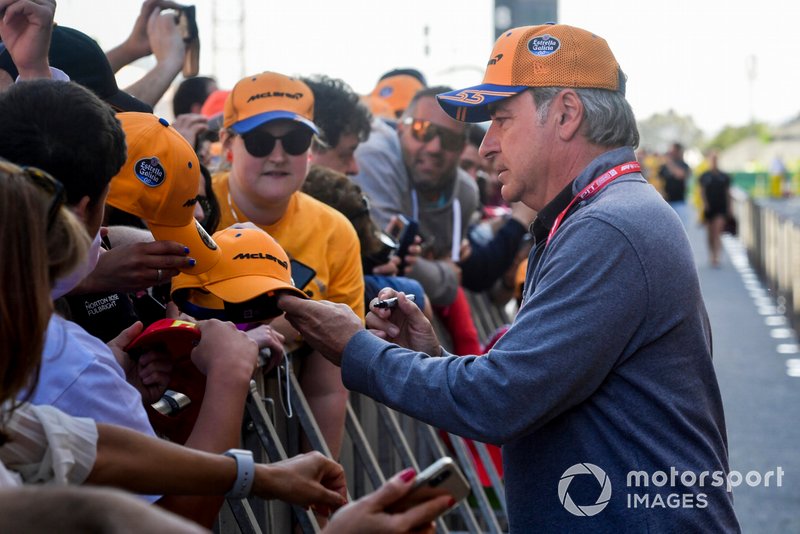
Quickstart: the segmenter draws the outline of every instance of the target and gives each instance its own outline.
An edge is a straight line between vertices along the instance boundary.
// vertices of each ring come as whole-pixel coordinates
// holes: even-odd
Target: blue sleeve
[[[462,436],[490,443],[503,444],[529,433],[588,398],[602,383],[620,359],[633,350],[631,340],[647,310],[648,290],[640,259],[628,241],[617,229],[601,221],[585,218],[562,227],[546,253],[532,293],[526,295],[523,305],[511,328],[487,355],[459,357],[449,356],[435,358],[390,344],[366,332],[360,332],[346,345],[342,365],[343,381],[348,388],[364,393],[389,406],[430,424]]]
[[[143,405],[141,396],[137,390],[117,374],[117,372],[101,361],[97,361],[88,366],[69,388],[65,389],[53,402],[54,406],[71,415],[79,417],[89,417],[99,422],[123,426],[151,436],[155,436]]]

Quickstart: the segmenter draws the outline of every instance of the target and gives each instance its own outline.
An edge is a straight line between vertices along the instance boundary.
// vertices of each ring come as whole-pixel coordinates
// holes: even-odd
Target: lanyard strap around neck
[[[618,178],[627,174],[636,173],[640,172],[641,168],[638,162],[632,161],[617,166],[609,170],[594,180],[572,199],[568,205],[557,217],[548,235],[546,245],[547,246],[557,231],[566,215],[576,202],[587,200],[595,196],[598,192]]]

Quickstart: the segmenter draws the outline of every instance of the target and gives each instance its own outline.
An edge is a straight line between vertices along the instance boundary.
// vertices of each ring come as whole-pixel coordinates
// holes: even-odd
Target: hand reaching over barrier
[[[96,460],[85,483],[97,485],[109,485],[144,494],[160,493],[166,495],[221,495],[231,492],[233,487],[241,482],[237,461],[227,456],[199,451],[147,436],[129,429],[105,424],[97,424],[98,436]],[[264,499],[278,499],[301,506],[310,506],[322,512],[334,511],[346,502],[345,478],[343,468],[337,463],[316,452],[312,452],[270,464],[255,464],[251,473],[252,484],[249,494]]]
[[[288,295],[282,295],[278,302],[278,307],[285,312],[285,316],[292,326],[300,332],[307,343],[335,365],[340,366],[342,353],[347,343],[353,335],[364,328],[361,319],[357,317],[350,307],[344,304],[338,304],[327,301],[314,301],[310,299],[303,299]]]

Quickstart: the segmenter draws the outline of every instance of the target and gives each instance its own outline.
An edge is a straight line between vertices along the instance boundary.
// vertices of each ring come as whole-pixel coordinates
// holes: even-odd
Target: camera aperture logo
[[[594,464],[588,463],[579,463],[568,468],[562,475],[558,485],[558,495],[561,503],[567,511],[576,516],[593,516],[601,512],[608,504],[610,500],[612,489],[611,482],[604,470]],[[574,477],[579,475],[590,475],[594,476],[600,487],[600,492],[595,504],[585,504],[579,505],[574,502],[568,492],[569,487]]]

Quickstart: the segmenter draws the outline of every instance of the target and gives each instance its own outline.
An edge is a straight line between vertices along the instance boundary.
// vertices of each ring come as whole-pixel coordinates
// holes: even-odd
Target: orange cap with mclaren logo
[[[205,272],[218,262],[221,254],[216,244],[195,219],[193,215],[201,179],[198,159],[191,145],[165,120],[148,113],[129,112],[116,114],[126,134],[127,161],[118,174],[111,180],[109,193],[106,201],[109,205],[142,218],[157,240],[173,240],[190,248],[190,256],[196,260],[196,266],[181,269],[186,272],[193,273]]]
[[[238,228],[234,226],[214,234],[214,238],[222,250],[222,259],[208,272],[197,275],[180,274],[173,279],[172,294],[177,301],[185,300],[183,290],[202,289],[219,298],[226,303],[242,303],[266,294],[277,297],[280,292],[287,292],[298,297],[307,298],[306,294],[294,286],[291,276],[291,268],[288,256],[279,244],[266,232],[258,228],[250,227]]]
[[[369,109],[373,116],[391,120],[393,121],[397,119],[397,117],[393,109],[388,102],[383,99],[370,94],[371,95],[364,95],[360,97],[361,102]]]
[[[401,116],[416,93],[425,87],[418,79],[413,76],[406,74],[397,74],[380,80],[370,95],[372,98],[376,98],[385,102],[392,111],[393,114],[391,118],[395,119]]]
[[[497,39],[490,57],[482,84],[468,88],[436,95],[443,110],[457,120],[467,122],[481,122],[490,120],[488,105],[513,96],[531,87],[549,87],[594,88],[625,92],[625,77],[607,43],[604,39],[585,30],[571,26],[554,24],[514,28],[507,31]]]
[[[237,83],[225,101],[223,126],[232,130],[238,134],[244,134],[263,124],[280,119],[286,119],[298,122],[312,130],[316,134],[320,133],[313,121],[314,97],[310,88],[301,80],[272,72],[264,72],[258,75],[245,77]]]

